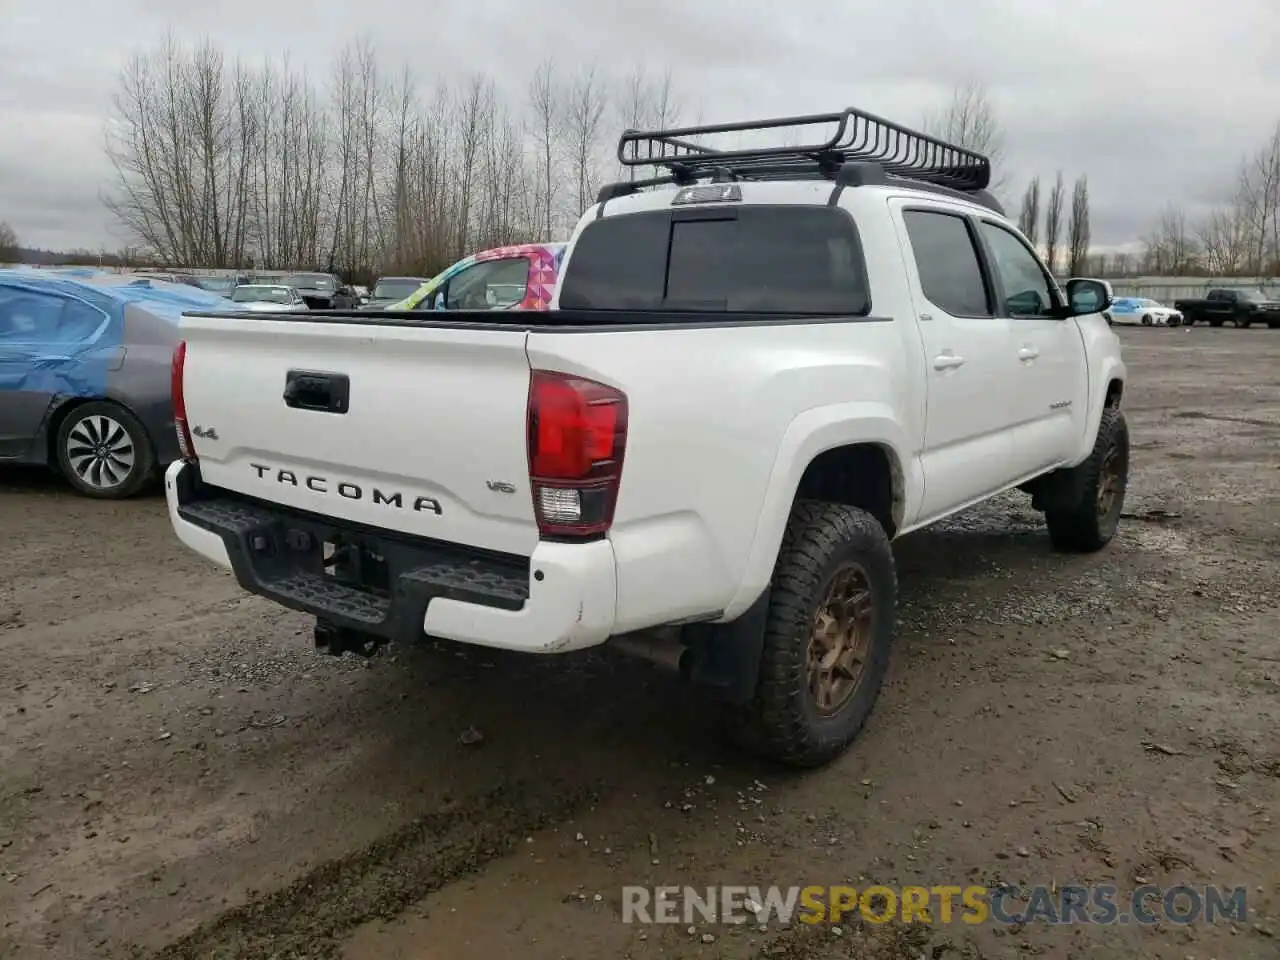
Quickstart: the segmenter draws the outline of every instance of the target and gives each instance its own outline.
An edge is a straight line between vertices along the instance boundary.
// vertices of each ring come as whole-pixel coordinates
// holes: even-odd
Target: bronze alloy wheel
[[[1104,521],[1109,517],[1120,494],[1121,484],[1121,457],[1118,449],[1113,446],[1107,452],[1100,466],[1099,473],[1097,499],[1097,516]]]
[[[809,689],[815,706],[821,715],[837,714],[848,702],[858,687],[864,672],[872,637],[874,608],[868,575],[858,563],[849,562],[838,568],[833,576],[825,599],[815,614],[807,654]]]

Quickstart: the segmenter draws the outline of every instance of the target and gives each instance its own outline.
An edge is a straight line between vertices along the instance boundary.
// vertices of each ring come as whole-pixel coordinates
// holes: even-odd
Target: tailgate
[[[408,325],[381,326],[259,318],[186,316],[181,325],[187,344],[183,383],[187,415],[205,483],[324,516],[470,546],[528,556],[539,539],[528,482],[526,411],[530,377],[525,329],[463,329]]]

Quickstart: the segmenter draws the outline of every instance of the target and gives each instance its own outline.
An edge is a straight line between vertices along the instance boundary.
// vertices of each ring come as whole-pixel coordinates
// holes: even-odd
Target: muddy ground
[[[314,655],[308,619],[241,593],[232,579],[177,544],[157,495],[117,505],[81,500],[41,473],[2,473],[0,481],[0,957],[430,960],[674,958],[1276,958],[1280,945],[1280,331],[1125,329],[1134,466],[1125,524],[1109,551],[1090,557],[1058,556],[1021,495],[897,543],[904,611],[890,681],[860,742],[832,767],[800,777],[744,759],[715,738],[712,712],[659,668],[602,654],[539,661],[450,649],[390,649],[368,663]],[[1114,926],[865,926],[638,926],[619,922],[622,884],[989,884],[1004,882],[1247,886],[1249,916],[1240,922]]]

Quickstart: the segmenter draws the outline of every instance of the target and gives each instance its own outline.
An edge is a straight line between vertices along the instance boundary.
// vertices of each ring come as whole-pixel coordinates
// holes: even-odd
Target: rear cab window
[[[848,212],[834,207],[745,205],[729,210],[700,207],[621,214],[597,219],[584,228],[568,261],[560,291],[560,308],[604,311],[657,310],[706,313],[751,313],[771,315],[868,316],[871,308],[865,265],[856,227]]]

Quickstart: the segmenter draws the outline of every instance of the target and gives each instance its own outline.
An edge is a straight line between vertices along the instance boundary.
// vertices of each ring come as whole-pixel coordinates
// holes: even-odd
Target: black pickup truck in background
[[[1238,327],[1247,328],[1253,323],[1265,323],[1272,329],[1280,328],[1280,299],[1270,298],[1256,290],[1220,288],[1210,290],[1206,299],[1179,299],[1174,302],[1174,308],[1182,313],[1184,324],[1189,325],[1206,321],[1210,326],[1219,327],[1229,320]]]
[[[287,275],[280,281],[283,285],[293,287],[303,299],[309,309],[318,310],[326,310],[339,306],[345,308],[352,305],[346,302],[334,304],[335,297],[339,297],[339,292],[342,286],[342,280],[334,274],[302,272]]]

